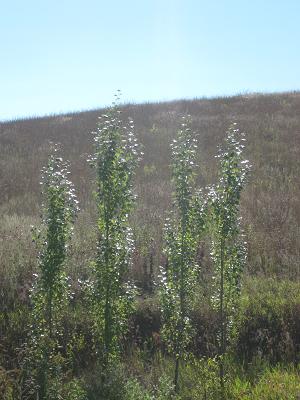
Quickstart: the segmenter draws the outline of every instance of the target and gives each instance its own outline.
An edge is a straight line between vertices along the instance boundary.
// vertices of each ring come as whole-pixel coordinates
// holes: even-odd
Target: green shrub
[[[134,344],[149,352],[153,356],[156,350],[160,350],[161,341],[160,337],[161,321],[161,314],[158,299],[154,297],[150,297],[143,299],[141,299],[137,302],[137,306],[132,316],[132,328],[129,334],[129,339],[134,342]]]
[[[0,396],[1,400],[12,400],[20,398],[20,387],[18,383],[19,383],[20,375],[20,370],[14,369],[16,370],[9,370],[11,371],[6,370],[0,366]]]
[[[125,400],[153,400],[153,398],[151,394],[144,388],[140,384],[137,379],[130,379],[126,384],[125,388],[126,392],[124,399]]]
[[[144,388],[138,381],[137,379],[131,379],[127,382],[126,387],[126,394],[124,400],[173,400],[180,399],[180,397],[174,394],[174,387],[171,381],[166,375],[161,376],[157,385],[149,389]]]
[[[220,387],[218,383],[219,375],[219,366],[217,360],[212,358],[191,358],[182,368],[181,378],[183,383],[181,388],[180,395],[180,400],[203,400],[201,399],[209,400],[220,399]]]
[[[299,362],[300,338],[300,283],[284,280],[257,278],[247,279],[245,282],[245,287],[241,301],[241,307],[238,318],[237,323],[235,347],[235,351],[240,360],[247,363],[258,357],[266,359],[273,363],[282,362]]]
[[[84,378],[86,385],[87,396],[89,400],[124,400],[126,393],[126,381],[125,377],[124,366],[116,362],[115,361],[114,365],[108,365],[105,370],[102,365],[98,364],[95,365],[91,368],[86,370],[84,374]]]
[[[88,400],[86,391],[83,383],[81,380],[74,378],[68,381],[64,381],[59,377],[55,377],[50,379],[48,383],[49,387],[47,395],[47,400]]]
[[[293,369],[287,370],[281,368],[277,368],[272,370],[266,370],[255,385],[251,387],[248,382],[237,379],[234,382],[231,387],[231,392],[227,398],[237,400],[298,400],[300,397],[300,377],[299,372]]]

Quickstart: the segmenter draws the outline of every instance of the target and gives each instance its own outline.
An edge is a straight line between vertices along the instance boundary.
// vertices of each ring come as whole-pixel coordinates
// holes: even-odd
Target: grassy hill
[[[248,269],[250,273],[271,275],[275,274],[292,278],[299,276],[300,222],[300,182],[299,178],[300,130],[300,92],[264,95],[251,95],[150,104],[128,105],[123,106],[123,117],[133,116],[138,137],[144,148],[145,154],[139,169],[136,181],[138,204],[133,219],[137,242],[136,267],[140,269],[148,252],[155,253],[157,263],[161,245],[161,231],[166,211],[170,204],[171,186],[169,176],[169,144],[180,124],[180,114],[189,113],[192,117],[192,122],[199,148],[199,183],[204,186],[213,183],[215,178],[215,163],[214,156],[231,120],[237,121],[240,129],[247,133],[246,153],[253,166],[250,182],[243,196],[242,211],[249,247]],[[92,235],[89,221],[94,218],[93,209],[93,175],[86,161],[92,150],[91,132],[95,129],[97,118],[104,110],[94,110],[84,112],[0,123],[0,214],[2,218],[0,250],[0,274],[7,269],[6,253],[11,246],[18,248],[20,253],[13,255],[15,268],[22,268],[23,259],[30,263],[30,255],[33,251],[28,230],[29,225],[38,223],[40,200],[40,170],[47,160],[49,141],[62,143],[63,156],[71,161],[72,178],[77,188],[82,210],[77,230]],[[86,236],[78,234],[78,241]]]
[[[249,254],[242,295],[232,361],[234,381],[232,385],[236,398],[276,398],[263,397],[263,393],[276,393],[279,398],[297,398],[299,391],[299,371],[294,370],[289,363],[299,364],[300,334],[300,280],[300,92],[278,94],[252,95],[151,104],[123,105],[121,116],[134,118],[138,139],[142,143],[144,155],[137,172],[135,189],[139,199],[132,217],[136,247],[132,274],[137,284],[147,293],[152,270],[156,270],[165,261],[162,254],[162,230],[167,210],[171,207],[172,186],[170,180],[170,143],[180,125],[180,116],[189,113],[198,144],[198,184],[204,187],[216,181],[216,155],[230,122],[236,121],[240,129],[246,133],[246,156],[253,166],[250,178],[242,197],[241,210]],[[96,242],[94,188],[94,174],[86,161],[92,150],[92,132],[96,126],[98,117],[105,110],[93,110],[84,112],[20,120],[0,123],[0,395],[19,392],[22,374],[20,364],[22,349],[29,327],[30,311],[29,291],[37,261],[36,249],[32,239],[31,226],[40,224],[40,171],[47,161],[51,142],[61,143],[63,157],[70,160],[73,181],[79,197],[81,210],[76,224],[67,267],[71,277],[74,296],[65,319],[63,343],[70,343],[73,334],[84,341],[75,352],[74,371],[81,376],[91,391],[89,398],[102,394],[101,384],[97,390],[98,374],[91,359],[90,336],[91,321],[87,317],[77,279],[89,277],[89,261],[94,258]],[[171,368],[168,356],[162,359],[155,356],[162,348],[153,340],[159,336],[161,323],[157,298],[149,294],[139,299],[138,306],[131,321],[130,342],[137,351],[125,356],[126,371],[112,377],[112,388],[121,388],[129,376],[137,376],[144,386],[158,385],[162,370],[170,374]],[[208,298],[199,291],[199,305],[193,311],[193,324],[195,331],[192,347],[193,354],[200,357],[183,367],[181,379],[188,391],[181,393],[183,399],[203,399],[203,382],[209,378],[211,387],[215,387],[216,371],[210,371],[201,357],[216,355],[215,330],[217,317],[210,308]],[[203,242],[199,257],[203,257],[202,284],[210,279],[209,247]],[[139,390],[138,382],[134,380],[129,391]],[[283,363],[284,371],[272,368],[278,362]],[[146,398],[142,391],[139,396],[130,398]],[[220,398],[211,393],[212,399]]]

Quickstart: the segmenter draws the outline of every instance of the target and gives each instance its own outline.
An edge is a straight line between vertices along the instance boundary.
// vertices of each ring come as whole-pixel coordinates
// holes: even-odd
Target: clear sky
[[[22,117],[95,108],[110,104],[117,89],[121,89],[124,101],[137,102],[224,95],[248,92],[268,92],[294,90],[300,89],[300,0],[104,0],[0,0],[0,120]]]

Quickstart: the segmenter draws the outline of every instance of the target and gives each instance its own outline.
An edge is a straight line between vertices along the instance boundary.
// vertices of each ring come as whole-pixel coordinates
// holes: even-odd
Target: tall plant
[[[132,233],[129,224],[129,215],[133,207],[135,198],[133,191],[133,181],[139,157],[139,146],[135,136],[133,122],[130,118],[126,124],[121,120],[120,111],[115,102],[108,112],[100,117],[97,129],[94,133],[95,147],[95,152],[90,161],[95,168],[97,173],[98,245],[97,258],[93,264],[94,276],[92,287],[92,298],[96,345],[102,364],[106,368],[110,361],[118,357],[121,339],[127,329],[127,319],[132,309],[133,299],[132,286],[126,281],[131,262],[133,247]]]
[[[59,146],[54,145],[46,167],[42,171],[42,187],[43,201],[42,224],[41,229],[34,230],[34,239],[37,243],[38,253],[38,272],[32,290],[32,322],[30,336],[28,344],[28,356],[29,364],[32,369],[29,373],[34,379],[39,399],[48,398],[48,381],[55,371],[53,363],[59,352],[59,339],[62,333],[62,315],[67,299],[67,278],[64,270],[64,266],[67,255],[68,244],[72,231],[75,216],[78,210],[78,204],[73,185],[69,179],[69,166],[59,155]]]
[[[217,157],[220,159],[219,180],[217,185],[212,188],[210,193],[211,207],[212,249],[212,258],[214,266],[214,292],[213,303],[219,314],[219,331],[218,335],[219,351],[219,359],[221,394],[222,398],[225,398],[225,390],[224,385],[225,381],[224,360],[224,356],[231,337],[234,318],[236,312],[240,290],[241,282],[241,275],[245,264],[246,254],[245,244],[241,233],[239,211],[240,198],[242,190],[245,184],[247,175],[249,170],[249,161],[243,160],[244,136],[237,128],[234,122],[228,130],[224,149],[221,149]]]
[[[175,362],[174,381],[175,391],[178,391],[179,364],[184,355],[191,338],[192,327],[190,321],[190,313],[196,279],[197,266],[195,261],[198,239],[204,226],[204,203],[199,192],[195,197],[194,190],[194,174],[197,144],[187,118],[184,116],[182,126],[172,144],[172,167],[173,183],[175,188],[174,199],[174,207],[165,225],[165,252],[168,261],[166,270],[162,270],[160,294],[163,320],[163,336],[174,356]]]

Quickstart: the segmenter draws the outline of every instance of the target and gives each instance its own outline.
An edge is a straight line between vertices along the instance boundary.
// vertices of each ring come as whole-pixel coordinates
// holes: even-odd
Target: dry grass
[[[241,129],[247,133],[247,156],[254,165],[249,185],[243,195],[242,210],[249,246],[248,272],[254,274],[277,275],[289,278],[299,278],[300,242],[300,166],[299,162],[300,146],[300,92],[279,94],[243,96],[152,104],[126,105],[122,108],[124,117],[130,116],[134,118],[137,133],[145,154],[136,179],[136,190],[139,197],[133,220],[137,241],[137,249],[135,257],[135,275],[139,281],[144,279],[144,264],[149,262],[150,253],[154,253],[154,262],[156,266],[160,263],[161,231],[166,210],[169,206],[171,191],[169,168],[170,159],[169,144],[177,129],[181,114],[188,113],[192,115],[192,122],[199,144],[199,184],[204,185],[214,183],[216,168],[214,156],[225,135],[226,128],[233,119],[237,121]],[[92,243],[94,214],[92,191],[93,187],[93,177],[85,159],[92,150],[91,132],[95,128],[98,117],[102,110],[91,111],[57,116],[0,123],[0,204],[1,226],[0,257],[0,277],[2,296],[7,292],[7,276],[11,275],[21,286],[34,268],[34,246],[31,242],[28,225],[38,221],[40,202],[40,169],[46,162],[50,141],[62,143],[65,157],[71,161],[72,179],[78,190],[82,212],[77,225],[70,268],[76,276],[86,271],[87,261],[94,251]]]

